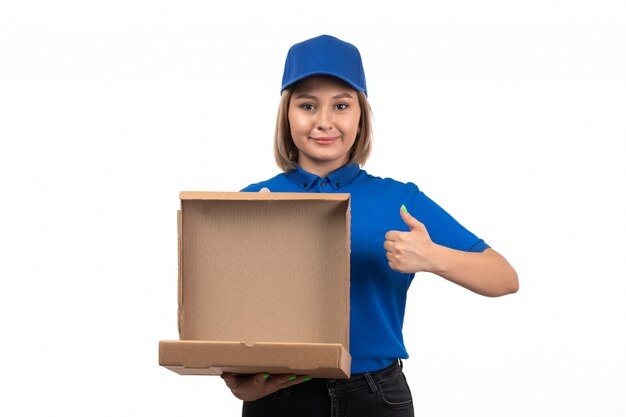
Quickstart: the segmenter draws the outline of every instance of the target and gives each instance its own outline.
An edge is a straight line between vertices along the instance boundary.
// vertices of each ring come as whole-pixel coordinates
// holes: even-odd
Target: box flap
[[[300,372],[319,377],[334,378],[348,377],[350,373],[349,336],[350,214],[350,194],[181,192],[181,210],[177,212],[179,275],[178,300],[178,324],[180,341],[161,341],[160,348],[160,364],[180,374],[215,375],[224,372],[249,373],[263,372],[284,373]]]
[[[254,192],[215,192],[193,191],[184,191],[180,193],[180,200],[220,200],[243,201],[266,201],[289,200],[323,200],[327,201],[331,200],[342,201],[348,201],[351,195],[347,193],[328,194],[322,193],[297,193],[275,192],[264,193]]]
[[[351,231],[350,227],[351,221],[351,213],[350,200],[348,200],[347,208],[345,215],[345,222],[347,226],[345,229],[345,250],[348,255],[348,260],[345,265],[345,274],[347,278],[346,287],[347,296],[348,300],[345,304],[345,316],[347,319],[345,325],[345,334],[344,345],[349,352],[350,348],[350,284],[350,259]]]
[[[182,334],[183,322],[183,312],[182,305],[183,301],[182,294],[182,235],[182,211],[178,209],[177,214],[177,229],[178,241],[177,245],[178,251],[178,313],[178,326],[179,338]]]
[[[197,196],[227,195],[240,198],[240,194],[253,194],[264,198],[251,200],[231,199],[204,200],[182,199],[182,283],[181,306],[182,326],[181,339],[219,341],[319,343],[339,343],[347,348],[349,341],[349,225],[345,216],[349,209],[349,196],[330,195],[331,198],[319,198],[320,194],[283,193],[284,199],[268,199],[268,193],[193,193]]]
[[[180,374],[209,375],[218,375],[224,372],[250,374],[268,372],[272,374],[285,374],[289,373],[320,378],[349,378],[351,358],[346,349],[339,344],[258,343],[250,346],[240,342],[178,341],[161,341],[159,345],[159,364]]]

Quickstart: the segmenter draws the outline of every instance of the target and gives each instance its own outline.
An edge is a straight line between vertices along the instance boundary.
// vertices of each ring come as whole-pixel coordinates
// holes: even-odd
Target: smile
[[[310,139],[314,140],[317,143],[321,145],[329,145],[337,141],[338,137],[317,137],[313,138]]]

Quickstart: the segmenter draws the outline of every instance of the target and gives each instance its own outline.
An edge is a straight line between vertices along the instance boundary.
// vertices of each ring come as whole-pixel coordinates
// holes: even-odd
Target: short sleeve
[[[410,184],[415,186],[415,192],[411,214],[424,224],[433,242],[446,247],[467,252],[482,252],[490,246],[471,232],[462,225],[446,211],[422,192],[414,184]]]
[[[240,192],[259,192],[262,187],[258,184],[252,184],[240,190]]]

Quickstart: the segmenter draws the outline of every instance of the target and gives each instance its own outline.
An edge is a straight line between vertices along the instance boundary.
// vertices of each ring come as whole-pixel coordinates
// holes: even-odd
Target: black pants
[[[354,375],[349,379],[316,379],[286,388],[255,401],[244,402],[242,416],[247,417],[383,417],[413,417],[414,413],[411,393],[402,370],[401,362],[397,361],[388,367],[380,371]]]

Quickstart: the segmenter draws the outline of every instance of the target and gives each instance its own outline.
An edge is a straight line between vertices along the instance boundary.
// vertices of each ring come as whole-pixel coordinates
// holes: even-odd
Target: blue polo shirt
[[[349,193],[351,197],[351,250],[350,269],[351,273],[350,300],[351,319],[350,330],[350,351],[352,358],[351,373],[360,373],[379,370],[389,365],[398,358],[409,358],[403,340],[402,329],[405,311],[407,291],[415,275],[396,272],[389,268],[384,247],[385,235],[389,230],[409,231],[398,212],[403,203],[411,214],[424,224],[433,242],[451,248],[464,251],[481,252],[490,247],[461,225],[451,216],[422,192],[412,183],[402,183],[391,179],[372,176],[357,165],[346,165],[322,178],[298,167],[294,170],[280,174],[268,180],[248,186],[242,192],[257,192],[264,187],[275,192]]]

